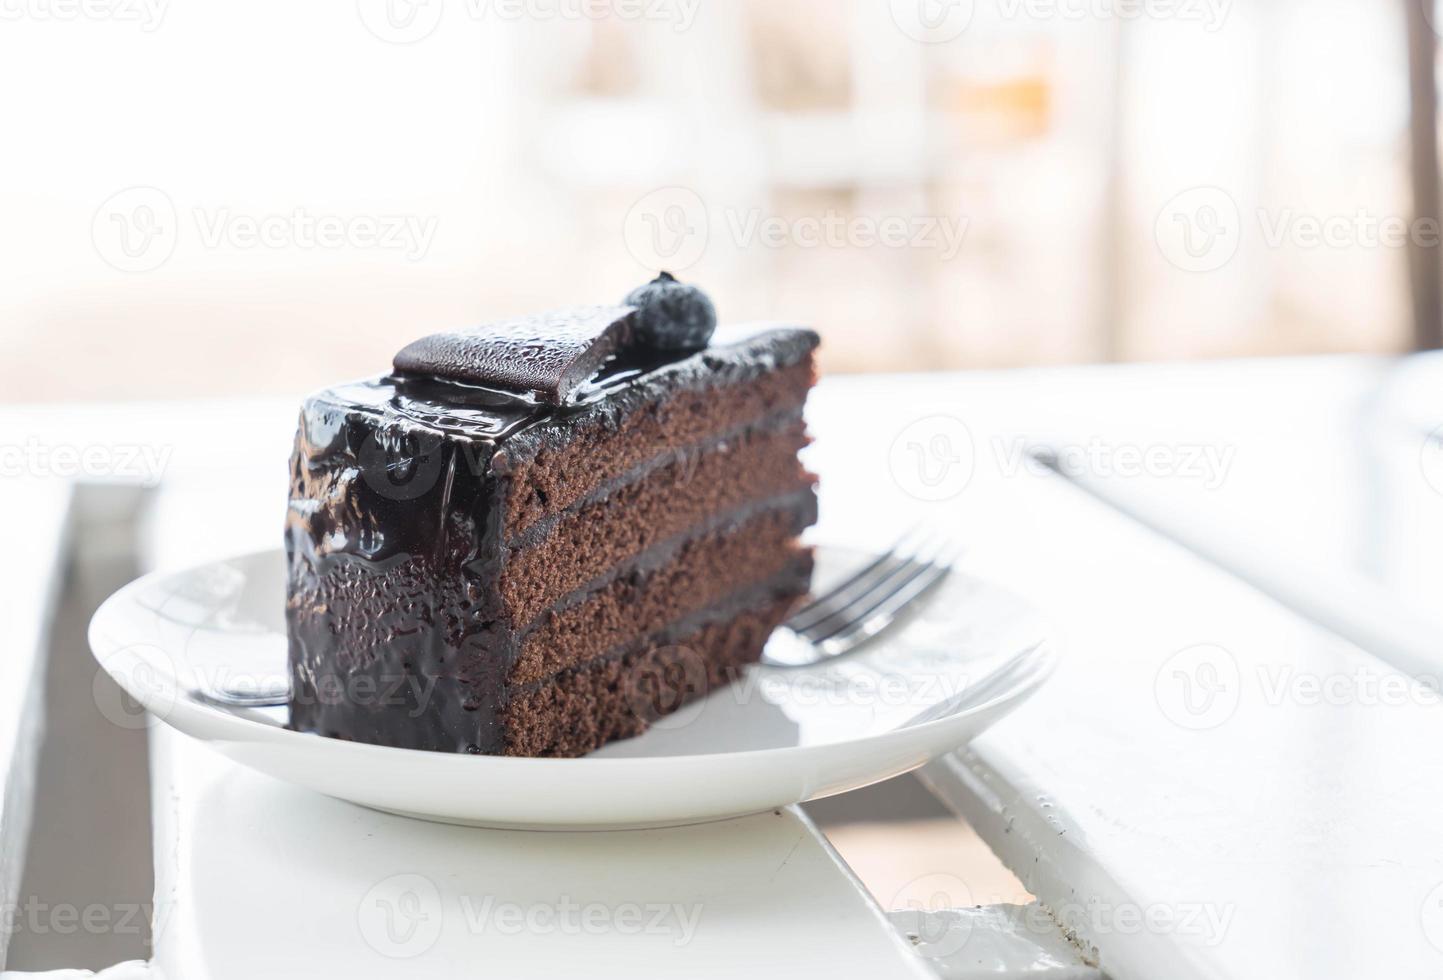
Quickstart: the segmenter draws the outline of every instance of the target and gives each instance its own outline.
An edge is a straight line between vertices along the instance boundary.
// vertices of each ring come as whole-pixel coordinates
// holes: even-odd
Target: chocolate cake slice
[[[718,330],[705,296],[665,275],[616,306],[567,310],[421,339],[398,352],[392,374],[322,390],[304,403],[292,462],[287,534],[292,727],[324,735],[407,748],[530,756],[574,756],[643,731],[650,721],[733,679],[808,588],[812,558],[796,536],[816,518],[815,482],[796,457],[807,441],[801,409],[814,377],[815,333],[791,326],[759,325]]]

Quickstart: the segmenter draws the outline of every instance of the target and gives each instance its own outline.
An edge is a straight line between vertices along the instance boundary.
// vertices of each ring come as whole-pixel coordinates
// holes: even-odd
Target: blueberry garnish
[[[664,271],[652,281],[635,289],[625,297],[624,304],[637,308],[636,321],[637,340],[643,345],[662,350],[697,350],[706,346],[716,326],[717,320],[715,309],[709,297],[697,287],[679,282],[669,273]]]

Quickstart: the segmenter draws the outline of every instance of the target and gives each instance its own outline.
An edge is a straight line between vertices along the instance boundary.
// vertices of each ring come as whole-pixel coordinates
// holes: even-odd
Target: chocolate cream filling
[[[681,457],[600,500],[562,515],[543,538],[528,547],[508,550],[500,584],[503,605],[512,623],[524,628],[554,603],[611,569],[688,530],[761,501],[811,491],[813,480],[796,457],[808,439],[800,419],[777,431],[750,431],[700,454]]]

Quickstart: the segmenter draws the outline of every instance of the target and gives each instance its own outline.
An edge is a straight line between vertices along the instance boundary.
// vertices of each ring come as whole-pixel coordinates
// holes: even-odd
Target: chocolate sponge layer
[[[637,636],[658,631],[676,619],[706,607],[756,581],[774,578],[785,570],[811,566],[810,553],[796,543],[796,534],[811,521],[811,511],[790,506],[766,511],[734,527],[725,527],[684,542],[655,570],[637,569],[620,575],[572,606],[549,610],[523,638],[509,678],[513,684],[530,684],[602,655]]]
[[[511,454],[504,454],[500,465],[510,465],[511,486],[507,538],[513,540],[542,518],[568,509],[606,485],[655,460],[684,451],[696,451],[721,436],[776,421],[799,420],[804,400],[813,381],[814,367],[809,359],[728,389],[725,399],[718,400],[715,388],[687,389],[672,394],[610,426],[603,420],[577,428],[562,446],[546,445],[529,458],[510,464]]]
[[[776,431],[753,430],[698,454],[685,454],[601,499],[567,512],[552,523],[532,525],[537,540],[509,550],[501,581],[502,599],[511,623],[525,628],[548,607],[620,563],[713,517],[732,514],[752,503],[810,491],[812,480],[796,457],[807,439],[802,421],[797,420]]]
[[[768,637],[793,606],[798,585],[795,580],[778,582],[773,596],[761,591],[749,604],[678,635],[649,638],[630,652],[571,669],[534,686],[518,691],[505,709],[506,742],[503,754],[530,756],[575,756],[585,754],[612,740],[638,735],[658,718],[731,683],[745,665],[758,659]]]

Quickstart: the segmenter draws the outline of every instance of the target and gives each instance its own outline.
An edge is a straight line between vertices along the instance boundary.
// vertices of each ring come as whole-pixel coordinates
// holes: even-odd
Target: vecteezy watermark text
[[[143,32],[150,32],[160,26],[169,0],[0,0],[0,21],[39,21],[68,22],[80,20],[138,25]]]
[[[326,249],[352,248],[399,251],[411,260],[424,257],[436,230],[437,217],[405,214],[362,214],[352,215],[316,214],[299,207],[287,213],[259,215],[237,213],[228,208],[212,209],[198,208],[192,212],[200,241],[207,249],[226,245],[239,249],[269,248]]]
[[[1106,21],[1152,21],[1200,24],[1206,32],[1215,32],[1223,27],[1232,6],[1232,0],[887,0],[891,16],[897,28],[908,37],[921,43],[942,44],[961,37],[982,11],[981,21],[990,25],[1057,22]]]
[[[670,937],[675,946],[686,946],[693,938],[702,913],[700,904],[623,902],[614,904],[595,901],[581,902],[563,894],[556,901],[527,904],[497,901],[493,896],[461,896],[460,904],[469,932],[479,935],[489,931],[502,935],[549,935],[650,935]]]
[[[460,12],[471,21],[591,21],[612,20],[630,24],[645,23],[670,23],[678,33],[690,30],[702,0],[460,0]],[[447,4],[441,0],[356,0],[357,13],[364,27],[377,39],[391,44],[411,44],[429,37],[440,24],[447,11]]]
[[[819,215],[790,218],[765,214],[759,207],[745,210],[727,209],[725,213],[727,227],[734,242],[743,247],[758,245],[769,248],[794,247],[804,249],[827,248],[869,248],[935,250],[943,259],[955,258],[963,244],[969,223],[967,217],[947,215],[848,215],[830,208]]]
[[[506,20],[526,20],[597,21],[610,19],[629,23],[636,22],[671,23],[677,32],[684,32],[693,25],[701,0],[464,0],[464,5],[472,18],[481,19],[491,16]]]
[[[1412,217],[1361,207],[1349,211],[1317,212],[1291,207],[1257,207],[1248,216],[1230,193],[1216,186],[1198,186],[1176,194],[1160,207],[1154,225],[1154,236],[1161,255],[1173,266],[1187,272],[1210,272],[1229,264],[1245,240],[1256,234],[1254,241],[1269,250],[1292,249],[1300,251],[1403,248],[1436,249],[1443,245],[1443,226],[1432,217]]]
[[[53,444],[31,437],[20,443],[0,444],[0,479],[26,476],[67,478],[114,478],[138,481],[149,487],[159,483],[174,449],[170,446],[143,444]]]
[[[444,898],[435,882],[423,874],[407,873],[389,876],[367,890],[357,909],[357,921],[362,937],[373,950],[391,958],[410,958],[421,955],[434,946],[448,926],[462,930],[466,935],[539,936],[646,936],[669,937],[678,948],[692,942],[703,914],[702,904],[673,902],[618,902],[584,901],[564,893],[553,900],[530,902],[502,901],[491,895],[462,895]]]
[[[1207,32],[1215,32],[1223,26],[1232,5],[1232,0],[995,0],[996,9],[1004,21],[1073,21],[1098,20],[1191,22],[1201,24]]]
[[[1051,467],[1074,477],[1183,479],[1199,483],[1206,489],[1216,489],[1224,483],[1236,458],[1237,447],[1228,445],[1153,443],[1148,444],[1112,443],[1095,437],[1084,443],[1051,445],[1031,442],[1020,438],[996,438],[992,445],[1003,476],[1016,476],[1025,469],[1041,474]]]
[[[781,215],[759,208],[709,202],[691,187],[667,186],[649,192],[633,202],[623,221],[623,240],[629,252],[643,267],[683,270],[698,262],[715,236],[723,236],[737,247],[812,249],[884,249],[930,251],[947,261],[958,256],[969,229],[969,219],[962,214],[848,213],[832,208],[813,214]]]
[[[1225,937],[1236,910],[1232,903],[1191,902],[1155,903],[1107,902],[1095,897],[1085,901],[1049,904],[1045,909],[1035,905],[1027,911],[1029,931],[1035,928],[1042,935],[1050,933],[1052,919],[1068,933],[1090,939],[1101,936],[1150,934],[1184,936],[1208,946],[1220,944]]]
[[[50,903],[31,896],[16,902],[0,904],[0,935],[12,936],[18,933],[33,935],[89,935],[144,936],[149,928],[153,934],[160,934],[171,905],[163,904],[119,902],[109,904],[95,902],[80,907],[72,903]]]
[[[1443,702],[1443,677],[1435,675],[1412,676],[1364,664],[1333,671],[1308,670],[1287,662],[1255,662],[1246,666],[1229,648],[1207,642],[1178,650],[1163,661],[1154,678],[1154,697],[1164,717],[1180,727],[1199,732],[1216,728],[1231,720],[1243,703],[1274,710],[1286,706],[1304,710],[1324,710],[1328,708],[1380,709],[1436,706]]]
[[[1235,904],[1195,901],[1139,903],[1124,901],[1109,901],[1097,896],[1071,901],[1034,903],[1019,910],[1018,926],[1026,933],[1044,937],[1055,936],[1059,928],[1072,939],[1094,944],[1104,936],[1142,934],[1180,936],[1202,945],[1215,946],[1225,939],[1236,911]],[[891,909],[918,914],[905,917],[908,931],[924,955],[934,959],[952,956],[969,944],[977,916],[971,913],[983,903],[983,896],[975,896],[965,882],[953,874],[938,872],[917,877],[903,886],[890,903]]]
[[[329,213],[298,206],[287,211],[252,213],[225,207],[197,207],[190,210],[188,222],[168,194],[154,186],[135,186],[118,191],[99,206],[92,220],[92,242],[102,260],[123,272],[149,272],[161,266],[170,258],[184,234],[194,234],[202,248],[323,250],[330,249],[354,249],[398,252],[411,262],[421,259],[429,252],[438,224],[438,216],[401,213]]]

